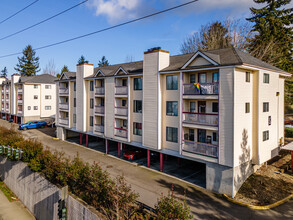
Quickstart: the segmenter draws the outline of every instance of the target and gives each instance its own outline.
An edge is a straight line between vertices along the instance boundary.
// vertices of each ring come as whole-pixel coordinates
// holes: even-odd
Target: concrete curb
[[[241,202],[231,198],[225,194],[222,195],[229,201],[235,204],[248,207],[249,208],[256,210],[266,210],[274,208],[283,204],[293,198],[293,194],[292,194],[285,198],[272,204],[264,206],[258,206],[252,205],[245,203]]]

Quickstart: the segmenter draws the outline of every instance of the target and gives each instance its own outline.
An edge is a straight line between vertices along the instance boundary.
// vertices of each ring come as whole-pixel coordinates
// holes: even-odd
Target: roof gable
[[[99,68],[98,72],[93,76],[96,77],[101,76],[105,76],[105,75]]]
[[[64,71],[60,77],[60,80],[67,79],[68,79],[68,78],[65,73]]]
[[[184,65],[182,68],[183,69],[190,66],[194,67],[195,66],[201,66],[214,65],[218,65],[218,63],[200,51],[197,51]]]
[[[115,71],[114,75],[127,75],[128,73],[120,66],[116,72]]]

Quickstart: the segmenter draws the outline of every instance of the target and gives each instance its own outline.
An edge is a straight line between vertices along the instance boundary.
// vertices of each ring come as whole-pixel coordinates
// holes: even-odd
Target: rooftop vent
[[[160,47],[155,47],[148,49],[147,52],[152,52],[153,51],[160,50],[162,48]]]

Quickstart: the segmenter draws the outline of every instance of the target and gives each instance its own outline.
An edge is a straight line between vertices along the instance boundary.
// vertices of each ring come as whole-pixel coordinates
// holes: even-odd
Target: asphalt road
[[[101,167],[109,172],[110,176],[114,178],[119,175],[123,175],[134,191],[140,193],[139,201],[153,207],[161,193],[166,195],[170,190],[173,187],[176,196],[180,198],[184,198],[184,192],[186,189],[186,195],[185,199],[190,206],[192,213],[196,219],[293,219],[293,202],[292,200],[280,206],[270,210],[254,210],[228,202],[220,196],[195,185],[171,176],[165,175],[157,171],[148,169],[143,166],[138,166],[113,156],[109,155],[84,147],[80,146],[77,144],[59,140],[54,140],[51,135],[55,134],[50,127],[45,129],[21,131],[26,138],[34,138],[40,141],[51,150],[56,150],[65,152],[66,155],[72,158],[78,153],[83,160],[90,163],[97,162],[101,165]],[[0,125],[10,128],[11,126],[17,129],[17,125],[12,125],[3,120],[0,120]]]

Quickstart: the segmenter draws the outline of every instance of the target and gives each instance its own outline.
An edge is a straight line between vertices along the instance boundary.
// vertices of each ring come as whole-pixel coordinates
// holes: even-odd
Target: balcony
[[[104,126],[102,125],[96,124],[94,128],[95,132],[104,133]]]
[[[17,110],[17,114],[19,115],[23,115],[21,114],[23,113],[22,110]]]
[[[9,93],[9,89],[6,89],[6,93]]]
[[[119,128],[117,128],[115,127],[114,135],[119,137],[126,138],[128,137],[128,133],[127,129]]]
[[[115,95],[127,95],[128,93],[128,87],[126,86],[116,86],[115,89]]]
[[[199,89],[197,89],[193,83],[189,84],[183,84],[183,95],[218,95],[218,90],[219,84],[217,83],[200,83],[199,85]]]
[[[68,95],[69,93],[69,89],[67,88],[59,88],[59,94],[62,95]]]
[[[96,87],[95,90],[95,95],[104,95],[105,93],[105,88],[103,87]]]
[[[20,94],[24,93],[23,92],[23,89],[22,88],[18,88],[17,92]]]
[[[69,123],[69,120],[64,118],[59,118],[59,124],[66,125],[70,124]]]
[[[199,113],[184,112],[183,113],[183,123],[196,124],[207,125],[214,126],[218,126],[218,114]]]
[[[4,94],[4,90],[1,90],[1,93]]]
[[[23,104],[23,100],[22,99],[18,99],[17,102],[18,104],[22,105]]]
[[[182,150],[186,152],[203,155],[206,156],[216,158],[218,158],[218,147],[217,145],[213,145],[204,143],[201,143],[184,140],[183,148]]]
[[[104,114],[104,106],[95,106],[95,113],[100,114]]]
[[[122,116],[126,116],[127,118],[128,114],[128,107],[115,107],[115,115]]]
[[[66,110],[70,109],[69,108],[69,104],[67,103],[59,103],[59,109]]]

